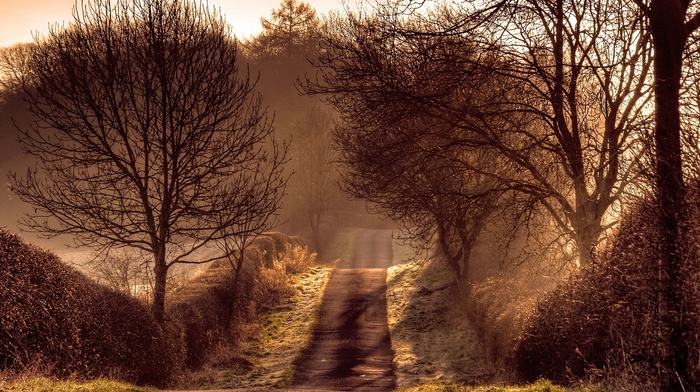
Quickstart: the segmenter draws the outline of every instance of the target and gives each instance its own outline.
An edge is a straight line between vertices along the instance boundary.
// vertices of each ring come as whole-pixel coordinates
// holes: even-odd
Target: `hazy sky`
[[[32,42],[32,32],[38,31],[44,34],[50,25],[72,20],[72,10],[75,0],[0,0],[0,47],[8,46],[20,42]],[[209,6],[219,7],[226,16],[227,21],[231,24],[236,35],[240,38],[248,37],[260,31],[260,17],[269,17],[272,9],[277,8],[282,0],[209,0]],[[306,0],[320,14],[325,13],[330,10],[337,10],[342,9],[341,0]]]

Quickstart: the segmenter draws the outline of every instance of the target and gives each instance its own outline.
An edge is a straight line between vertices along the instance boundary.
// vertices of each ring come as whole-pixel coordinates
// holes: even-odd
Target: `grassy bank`
[[[392,266],[388,271],[387,284],[388,320],[394,354],[394,366],[398,387],[411,387],[433,382],[448,383],[467,383],[471,384],[491,380],[492,373],[482,357],[476,334],[462,308],[454,305],[456,295],[452,276],[447,268],[440,263],[418,260]]]
[[[567,388],[553,385],[550,381],[542,380],[532,384],[521,386],[491,385],[469,386],[465,385],[435,384],[427,384],[406,388],[402,388],[397,391],[401,392],[603,392],[599,389],[586,387],[581,387]]]
[[[333,267],[314,267],[304,272],[294,275],[290,278],[295,294],[287,301],[261,317],[258,322],[248,326],[250,338],[234,351],[225,351],[219,354],[220,360],[214,360],[200,371],[187,374],[184,378],[188,380],[178,387],[186,389],[268,388],[285,387],[291,381],[296,360],[310,342],[317,317],[323,292]]]
[[[388,320],[394,354],[394,366],[399,392],[602,392],[606,390],[597,386],[561,387],[544,380],[525,385],[515,385],[501,384],[496,370],[487,359],[480,343],[477,332],[467,316],[462,296],[453,284],[453,277],[445,265],[438,260],[411,260],[389,268],[387,281]]]
[[[155,389],[143,387],[139,387],[126,383],[110,380],[97,380],[89,382],[63,381],[59,381],[46,378],[34,378],[26,380],[14,381],[10,383],[4,383],[0,380],[0,391],[7,392],[155,392]]]

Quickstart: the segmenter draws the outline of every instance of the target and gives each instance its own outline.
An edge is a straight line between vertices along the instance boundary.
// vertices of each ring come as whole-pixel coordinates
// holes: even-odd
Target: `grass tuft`
[[[505,385],[489,385],[473,386],[450,384],[428,384],[420,385],[408,388],[403,388],[397,389],[397,392],[603,392],[603,390],[596,387],[563,387],[555,385],[547,380],[540,380],[531,384],[521,386]]]
[[[126,383],[110,380],[100,379],[88,382],[66,381],[61,381],[39,377],[18,381],[8,385],[0,384],[0,390],[8,392],[152,392],[157,391],[153,388],[139,387]]]

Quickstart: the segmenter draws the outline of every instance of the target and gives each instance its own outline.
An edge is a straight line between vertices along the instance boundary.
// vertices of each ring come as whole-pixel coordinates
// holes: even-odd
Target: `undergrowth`
[[[19,237],[0,231],[0,310],[0,383],[12,374],[26,375],[28,380],[44,376],[54,379],[92,379],[107,378],[145,385],[164,387],[178,383],[184,372],[200,369],[211,362],[229,364],[238,362],[227,353],[249,337],[250,324],[294,294],[294,289],[289,283],[288,274],[307,268],[314,260],[315,255],[307,251],[301,239],[278,233],[265,233],[252,244],[241,269],[234,272],[227,259],[212,263],[209,269],[169,295],[166,320],[163,324],[156,323],[146,304],[97,283],[62,262],[54,255],[22,241]]]

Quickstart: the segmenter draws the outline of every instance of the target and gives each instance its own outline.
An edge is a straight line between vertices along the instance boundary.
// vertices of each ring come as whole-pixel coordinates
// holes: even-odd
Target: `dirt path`
[[[395,388],[396,382],[392,367],[393,356],[387,323],[386,290],[386,270],[392,263],[392,242],[390,230],[364,230],[358,233],[351,268],[339,268],[333,272],[324,292],[319,321],[315,330],[313,342],[298,366],[292,385],[294,389],[387,391]]]

